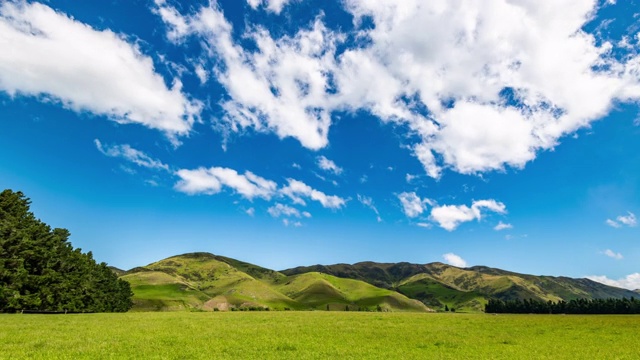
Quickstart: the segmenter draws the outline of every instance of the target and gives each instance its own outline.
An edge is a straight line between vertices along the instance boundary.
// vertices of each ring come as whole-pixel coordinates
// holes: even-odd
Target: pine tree
[[[30,201],[23,193],[4,190],[0,195],[0,312],[12,312],[26,310],[45,311],[97,312],[126,311],[132,307],[130,285],[116,276],[104,263],[97,264],[91,253],[82,253],[81,249],[74,249],[69,242],[70,232],[65,229],[52,229],[46,224],[36,218],[30,210]]]

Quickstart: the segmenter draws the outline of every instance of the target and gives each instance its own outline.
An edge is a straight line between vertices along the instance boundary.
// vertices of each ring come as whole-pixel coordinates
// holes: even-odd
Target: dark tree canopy
[[[640,314],[640,301],[633,298],[628,299],[624,298],[621,299],[610,298],[606,299],[574,299],[567,302],[563,301],[556,302],[531,299],[522,301],[518,299],[505,301],[496,299],[490,299],[485,307],[485,312],[490,313],[524,313],[547,314]]]
[[[79,249],[74,249],[68,240],[70,234],[68,230],[59,228],[51,229],[48,225],[36,218],[30,210],[30,201],[23,193],[5,190],[0,193],[0,312],[33,311],[104,312],[124,312],[132,307],[132,293],[129,283],[118,278],[105,263],[96,263],[91,252],[84,253]]]

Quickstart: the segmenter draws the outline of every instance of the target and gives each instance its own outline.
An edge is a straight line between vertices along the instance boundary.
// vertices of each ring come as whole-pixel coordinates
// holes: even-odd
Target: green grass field
[[[637,335],[640,331],[640,316],[578,316],[454,314],[318,312],[189,312],[59,315],[0,315],[0,359],[273,359],[637,359],[640,353]]]

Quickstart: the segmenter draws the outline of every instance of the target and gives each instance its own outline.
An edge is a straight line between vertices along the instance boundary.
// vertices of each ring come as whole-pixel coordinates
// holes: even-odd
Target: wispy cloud
[[[631,212],[627,212],[627,215],[622,215],[618,216],[615,220],[609,219],[606,220],[605,223],[610,226],[616,228],[620,228],[624,226],[630,227],[634,227],[637,226],[637,220],[635,214]]]
[[[494,228],[494,230],[499,231],[508,229],[512,229],[513,227],[512,225],[507,223],[503,223],[501,220]]]
[[[272,12],[279,15],[283,8],[289,3],[293,1],[303,1],[301,0],[247,0],[247,2],[251,8],[255,10],[259,7],[265,7],[267,11]]]
[[[306,205],[305,199],[310,199],[319,202],[324,208],[338,209],[346,205],[346,200],[338,196],[332,195],[328,195],[322,192],[312,188],[303,182],[295,179],[287,179],[289,184],[281,189],[280,193],[290,198],[295,203],[301,205]]]
[[[324,156],[318,156],[317,159],[317,163],[319,168],[325,171],[332,173],[336,175],[340,175],[343,171],[343,169],[335,164],[336,163],[331,160],[330,160]]]
[[[605,255],[614,259],[619,260],[623,259],[623,255],[621,253],[617,253],[609,249],[607,249],[601,253],[603,253]]]
[[[276,218],[280,216],[302,218],[300,217],[310,218],[311,214],[305,211],[301,212],[297,209],[293,207],[280,203],[276,203],[273,207],[268,208],[267,212],[272,216]]]
[[[365,196],[358,194],[357,193],[357,198],[360,203],[369,208],[376,214],[377,220],[378,222],[382,222],[382,219],[377,208],[376,207],[373,202],[373,198]]]
[[[299,221],[293,221],[289,219],[285,218],[286,219],[282,219],[282,223],[286,226],[298,227],[302,227],[304,225]]]
[[[102,144],[98,139],[94,139],[94,143],[97,149],[106,156],[124,159],[136,165],[151,169],[169,171],[169,166],[156,159],[150,157],[143,152],[133,148],[129,144],[117,145],[112,145]]]

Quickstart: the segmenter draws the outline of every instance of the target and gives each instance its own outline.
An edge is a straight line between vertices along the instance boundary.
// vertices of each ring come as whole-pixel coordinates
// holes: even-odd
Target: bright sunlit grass
[[[578,316],[449,314],[326,312],[239,312],[191,313],[187,312],[63,315],[0,315],[0,358],[85,359],[108,358],[165,359],[481,359],[635,359],[640,351],[636,336],[640,330],[640,316]]]

